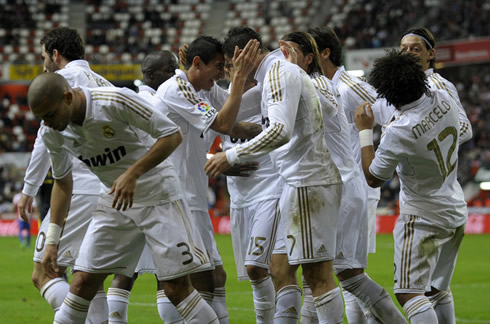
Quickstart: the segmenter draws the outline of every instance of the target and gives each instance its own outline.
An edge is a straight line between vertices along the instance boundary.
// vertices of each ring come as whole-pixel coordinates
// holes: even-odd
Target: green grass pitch
[[[17,239],[13,237],[0,237],[0,244],[0,323],[4,324],[17,323],[51,323],[53,319],[53,314],[49,305],[41,298],[39,293],[31,283],[32,259],[32,248],[27,250],[21,250]],[[452,282],[452,289],[455,300],[457,323],[490,323],[490,235],[466,235],[461,248],[455,273]],[[254,316],[251,290],[249,282],[237,282],[232,252],[231,237],[226,235],[219,235],[217,240],[228,276],[227,285],[227,302],[230,315],[230,322],[242,324],[255,323]],[[137,281],[130,298],[129,315],[129,323],[161,323],[156,307],[156,299],[155,295],[156,283],[154,277],[150,275],[143,275]],[[393,241],[391,235],[380,235],[377,239],[377,254],[370,255],[368,273],[372,278],[391,292],[393,279]]]

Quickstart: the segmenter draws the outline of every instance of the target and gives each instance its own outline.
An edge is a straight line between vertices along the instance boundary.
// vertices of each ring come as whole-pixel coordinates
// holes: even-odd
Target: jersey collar
[[[285,58],[283,54],[280,49],[277,49],[273,51],[266,55],[260,63],[258,67],[254,77],[257,82],[263,84],[263,82],[271,64],[277,60],[282,59],[284,60]]]

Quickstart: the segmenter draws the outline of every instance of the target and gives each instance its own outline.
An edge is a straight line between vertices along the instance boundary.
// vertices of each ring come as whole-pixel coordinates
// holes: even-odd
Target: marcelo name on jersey
[[[123,157],[127,154],[124,146],[120,146],[115,149],[111,151],[110,148],[105,148],[105,153],[101,154],[88,158],[85,158],[81,155],[77,157],[83,162],[89,167],[93,167],[104,166],[107,164],[112,164],[119,161]]]

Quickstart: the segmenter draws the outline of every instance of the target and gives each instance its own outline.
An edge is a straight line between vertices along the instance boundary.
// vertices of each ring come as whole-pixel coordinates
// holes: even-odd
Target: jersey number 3
[[[456,166],[457,160],[453,163],[451,163],[451,158],[455,150],[457,142],[458,136],[458,130],[454,127],[450,126],[441,131],[438,136],[431,141],[427,145],[427,149],[434,152],[436,156],[442,175],[444,179],[454,170]],[[451,135],[453,139],[452,143],[447,153],[446,160],[444,161],[439,143],[445,140],[448,135]]]

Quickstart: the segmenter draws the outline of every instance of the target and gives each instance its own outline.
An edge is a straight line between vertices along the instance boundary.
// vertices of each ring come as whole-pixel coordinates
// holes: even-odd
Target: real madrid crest
[[[109,138],[110,138],[114,137],[115,133],[115,132],[112,128],[107,125],[106,125],[104,126],[103,127],[103,131],[104,137]]]

